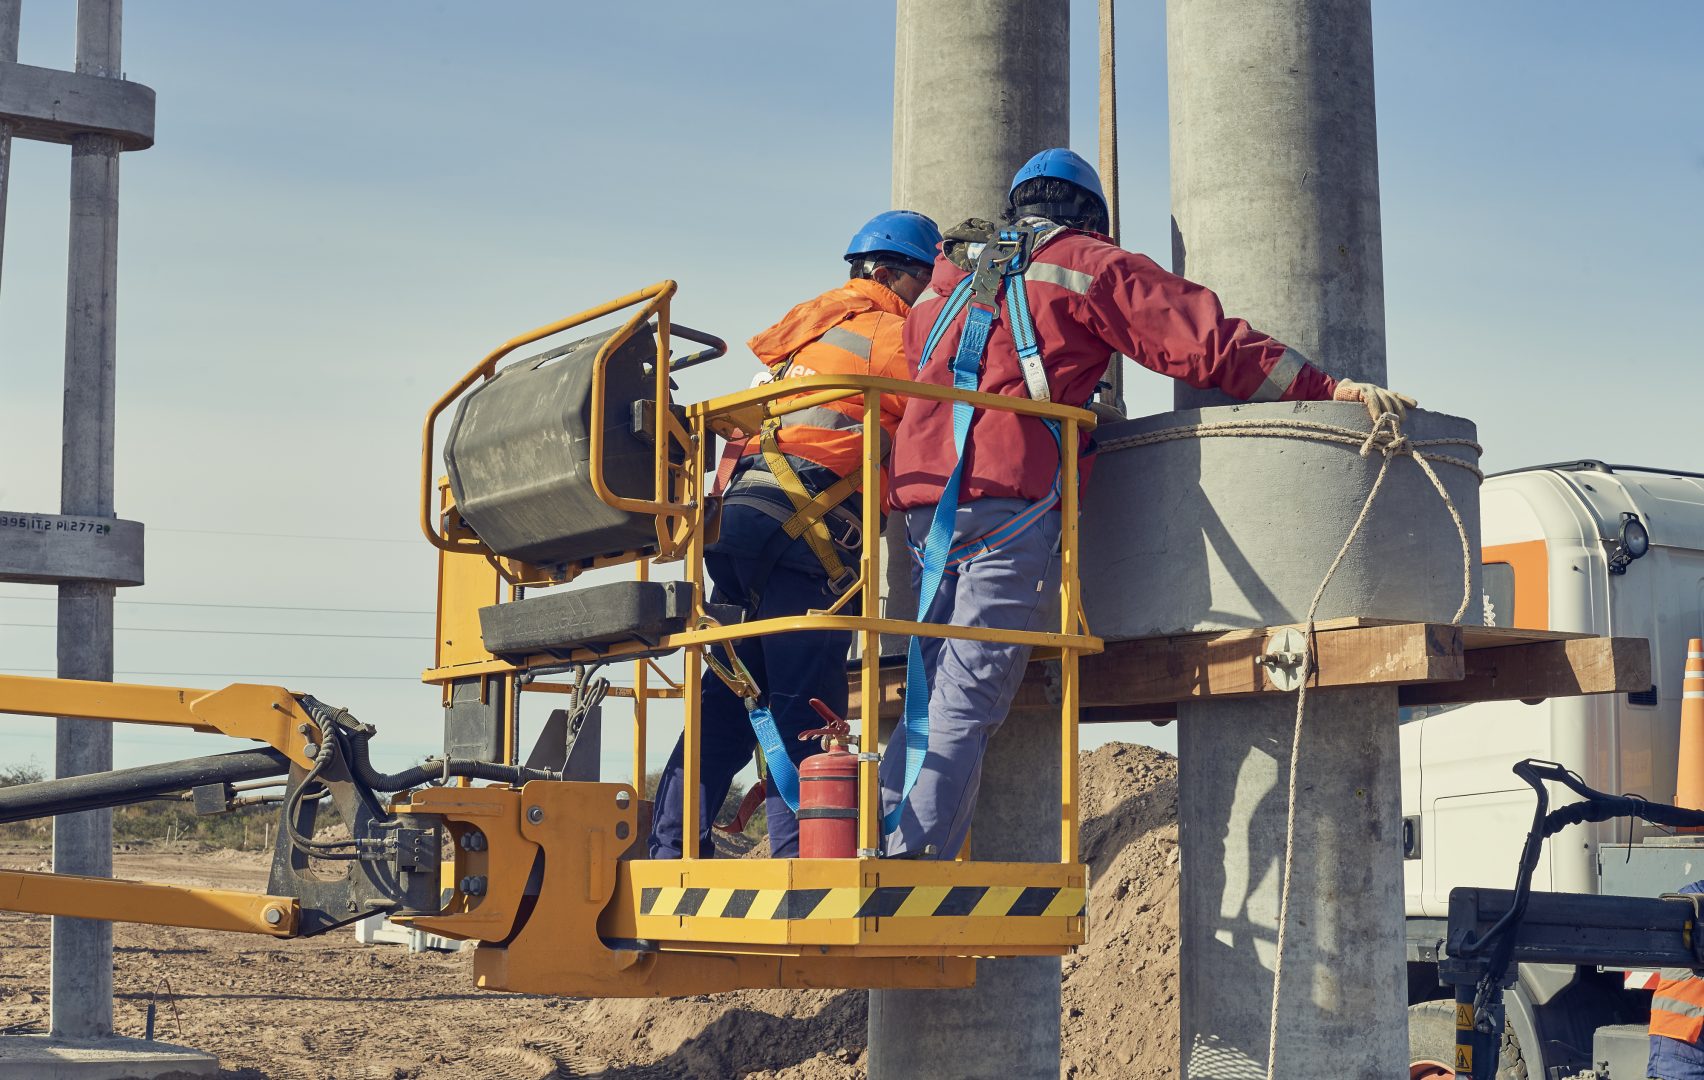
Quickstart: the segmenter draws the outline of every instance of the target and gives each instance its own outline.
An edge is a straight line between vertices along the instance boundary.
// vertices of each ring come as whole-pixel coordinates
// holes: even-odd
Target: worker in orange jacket
[[[793,616],[834,603],[856,581],[862,535],[863,401],[858,396],[776,416],[727,450],[719,537],[704,554],[719,600],[740,604],[752,620]],[[795,736],[821,724],[808,702],[816,697],[844,716],[848,697],[845,663],[853,638],[851,631],[805,631],[750,638],[734,648],[762,694],[749,705],[720,679],[705,677],[701,713],[701,858],[713,855],[708,820],[724,800],[733,778],[760,746],[768,767],[767,814],[772,857],[797,855],[797,765],[818,747]],[[934,222],[917,212],[891,211],[878,215],[856,233],[847,249],[850,280],[791,309],[778,323],[749,340],[753,352],[776,381],[840,373],[908,379],[903,342],[904,318],[928,281],[941,236]],[[652,858],[679,857],[683,848],[683,746],[677,743],[656,790],[650,849]],[[905,409],[902,398],[882,394],[879,410],[884,454]],[[857,613],[855,597],[843,611]]]
[[[1704,982],[1689,969],[1663,969],[1653,995],[1649,1026],[1650,1044],[1647,1072],[1651,1080],[1704,1080]],[[1684,894],[1704,893],[1704,879],[1687,885],[1678,891]]]

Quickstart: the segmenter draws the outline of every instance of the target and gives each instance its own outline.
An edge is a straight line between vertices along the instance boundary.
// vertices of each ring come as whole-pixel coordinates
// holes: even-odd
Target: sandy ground
[[[156,1007],[156,1037],[218,1053],[226,1080],[446,1080],[450,1078],[652,1080],[747,1077],[757,1080],[853,1080],[864,1075],[865,1009],[863,993],[761,991],[666,1001],[592,1001],[483,993],[472,988],[470,954],[410,953],[398,946],[360,946],[348,930],[300,942],[120,924],[115,927],[116,1027],[121,1034],[142,1035],[149,1005]],[[1146,748],[1111,743],[1083,758],[1084,854],[1092,869],[1090,944],[1065,960],[1062,1078],[1175,1077],[1178,1051],[1176,984],[1177,867],[1175,759]],[[0,912],[0,1030],[42,1031],[47,1025],[48,919]],[[266,859],[250,852],[159,850],[121,850],[114,858],[119,877],[259,890],[266,881]],[[0,867],[46,869],[40,848],[0,848]]]

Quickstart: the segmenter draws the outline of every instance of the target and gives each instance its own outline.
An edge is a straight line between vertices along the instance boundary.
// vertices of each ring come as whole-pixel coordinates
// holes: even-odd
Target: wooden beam
[[[1400,705],[1412,706],[1555,697],[1644,690],[1651,685],[1649,649],[1645,640],[1430,623],[1372,623],[1362,620],[1341,620],[1316,626],[1317,671],[1310,688],[1397,684]],[[1103,653],[1081,658],[1081,723],[1166,722],[1175,719],[1177,701],[1282,694],[1260,658],[1275,627],[1108,642]],[[1042,657],[1034,661],[1014,701],[1013,708],[1056,708],[1059,698],[1057,662]],[[895,666],[881,671],[883,719],[900,716],[904,670]]]
[[[1459,681],[1403,687],[1398,699],[1402,705],[1452,704],[1500,700],[1528,700],[1590,694],[1642,691],[1652,686],[1649,644],[1644,638],[1587,638],[1545,641],[1468,651],[1465,676]]]
[[[1203,634],[1109,642],[1104,652],[1081,659],[1082,704],[1085,708],[1152,705],[1200,699],[1283,693],[1259,658],[1266,652],[1267,635],[1235,631],[1224,634]],[[1454,681],[1465,677],[1460,628],[1446,624],[1405,623],[1340,628],[1316,633],[1317,672],[1309,686],[1319,688]],[[1056,690],[1032,674],[1019,691],[1015,706],[1040,707],[1057,700]]]

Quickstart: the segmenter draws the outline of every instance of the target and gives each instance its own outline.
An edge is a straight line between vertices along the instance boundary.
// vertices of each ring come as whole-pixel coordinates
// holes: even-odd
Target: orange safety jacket
[[[1689,968],[1666,969],[1662,971],[1653,994],[1650,1018],[1649,1034],[1689,1043],[1698,1043],[1704,1035],[1704,980],[1694,976]]]
[[[865,374],[908,380],[902,333],[909,305],[885,286],[867,279],[853,279],[793,308],[777,323],[748,341],[754,355],[784,379],[821,374]],[[863,450],[863,396],[856,394],[846,399],[783,415],[775,439],[783,454],[810,462],[843,477],[860,470]],[[905,407],[903,398],[884,393],[879,403],[884,459]],[[729,446],[729,457],[745,457],[763,452],[756,437]]]

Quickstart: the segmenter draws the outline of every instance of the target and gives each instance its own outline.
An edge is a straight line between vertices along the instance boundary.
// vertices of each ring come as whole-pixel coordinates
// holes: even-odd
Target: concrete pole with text
[[[61,504],[62,514],[114,517],[115,360],[119,145],[111,135],[75,135],[72,144]],[[51,1025],[55,1037],[94,1038],[112,1034],[112,924],[56,916],[52,931]],[[113,675],[113,585],[69,582],[58,587],[58,674],[63,678],[110,681]],[[54,870],[59,873],[112,876],[112,817],[109,809],[58,817],[54,827]],[[121,0],[78,0],[76,71],[108,78],[120,78]],[[103,722],[63,718],[57,720],[55,774],[61,777],[112,769],[112,728]]]

